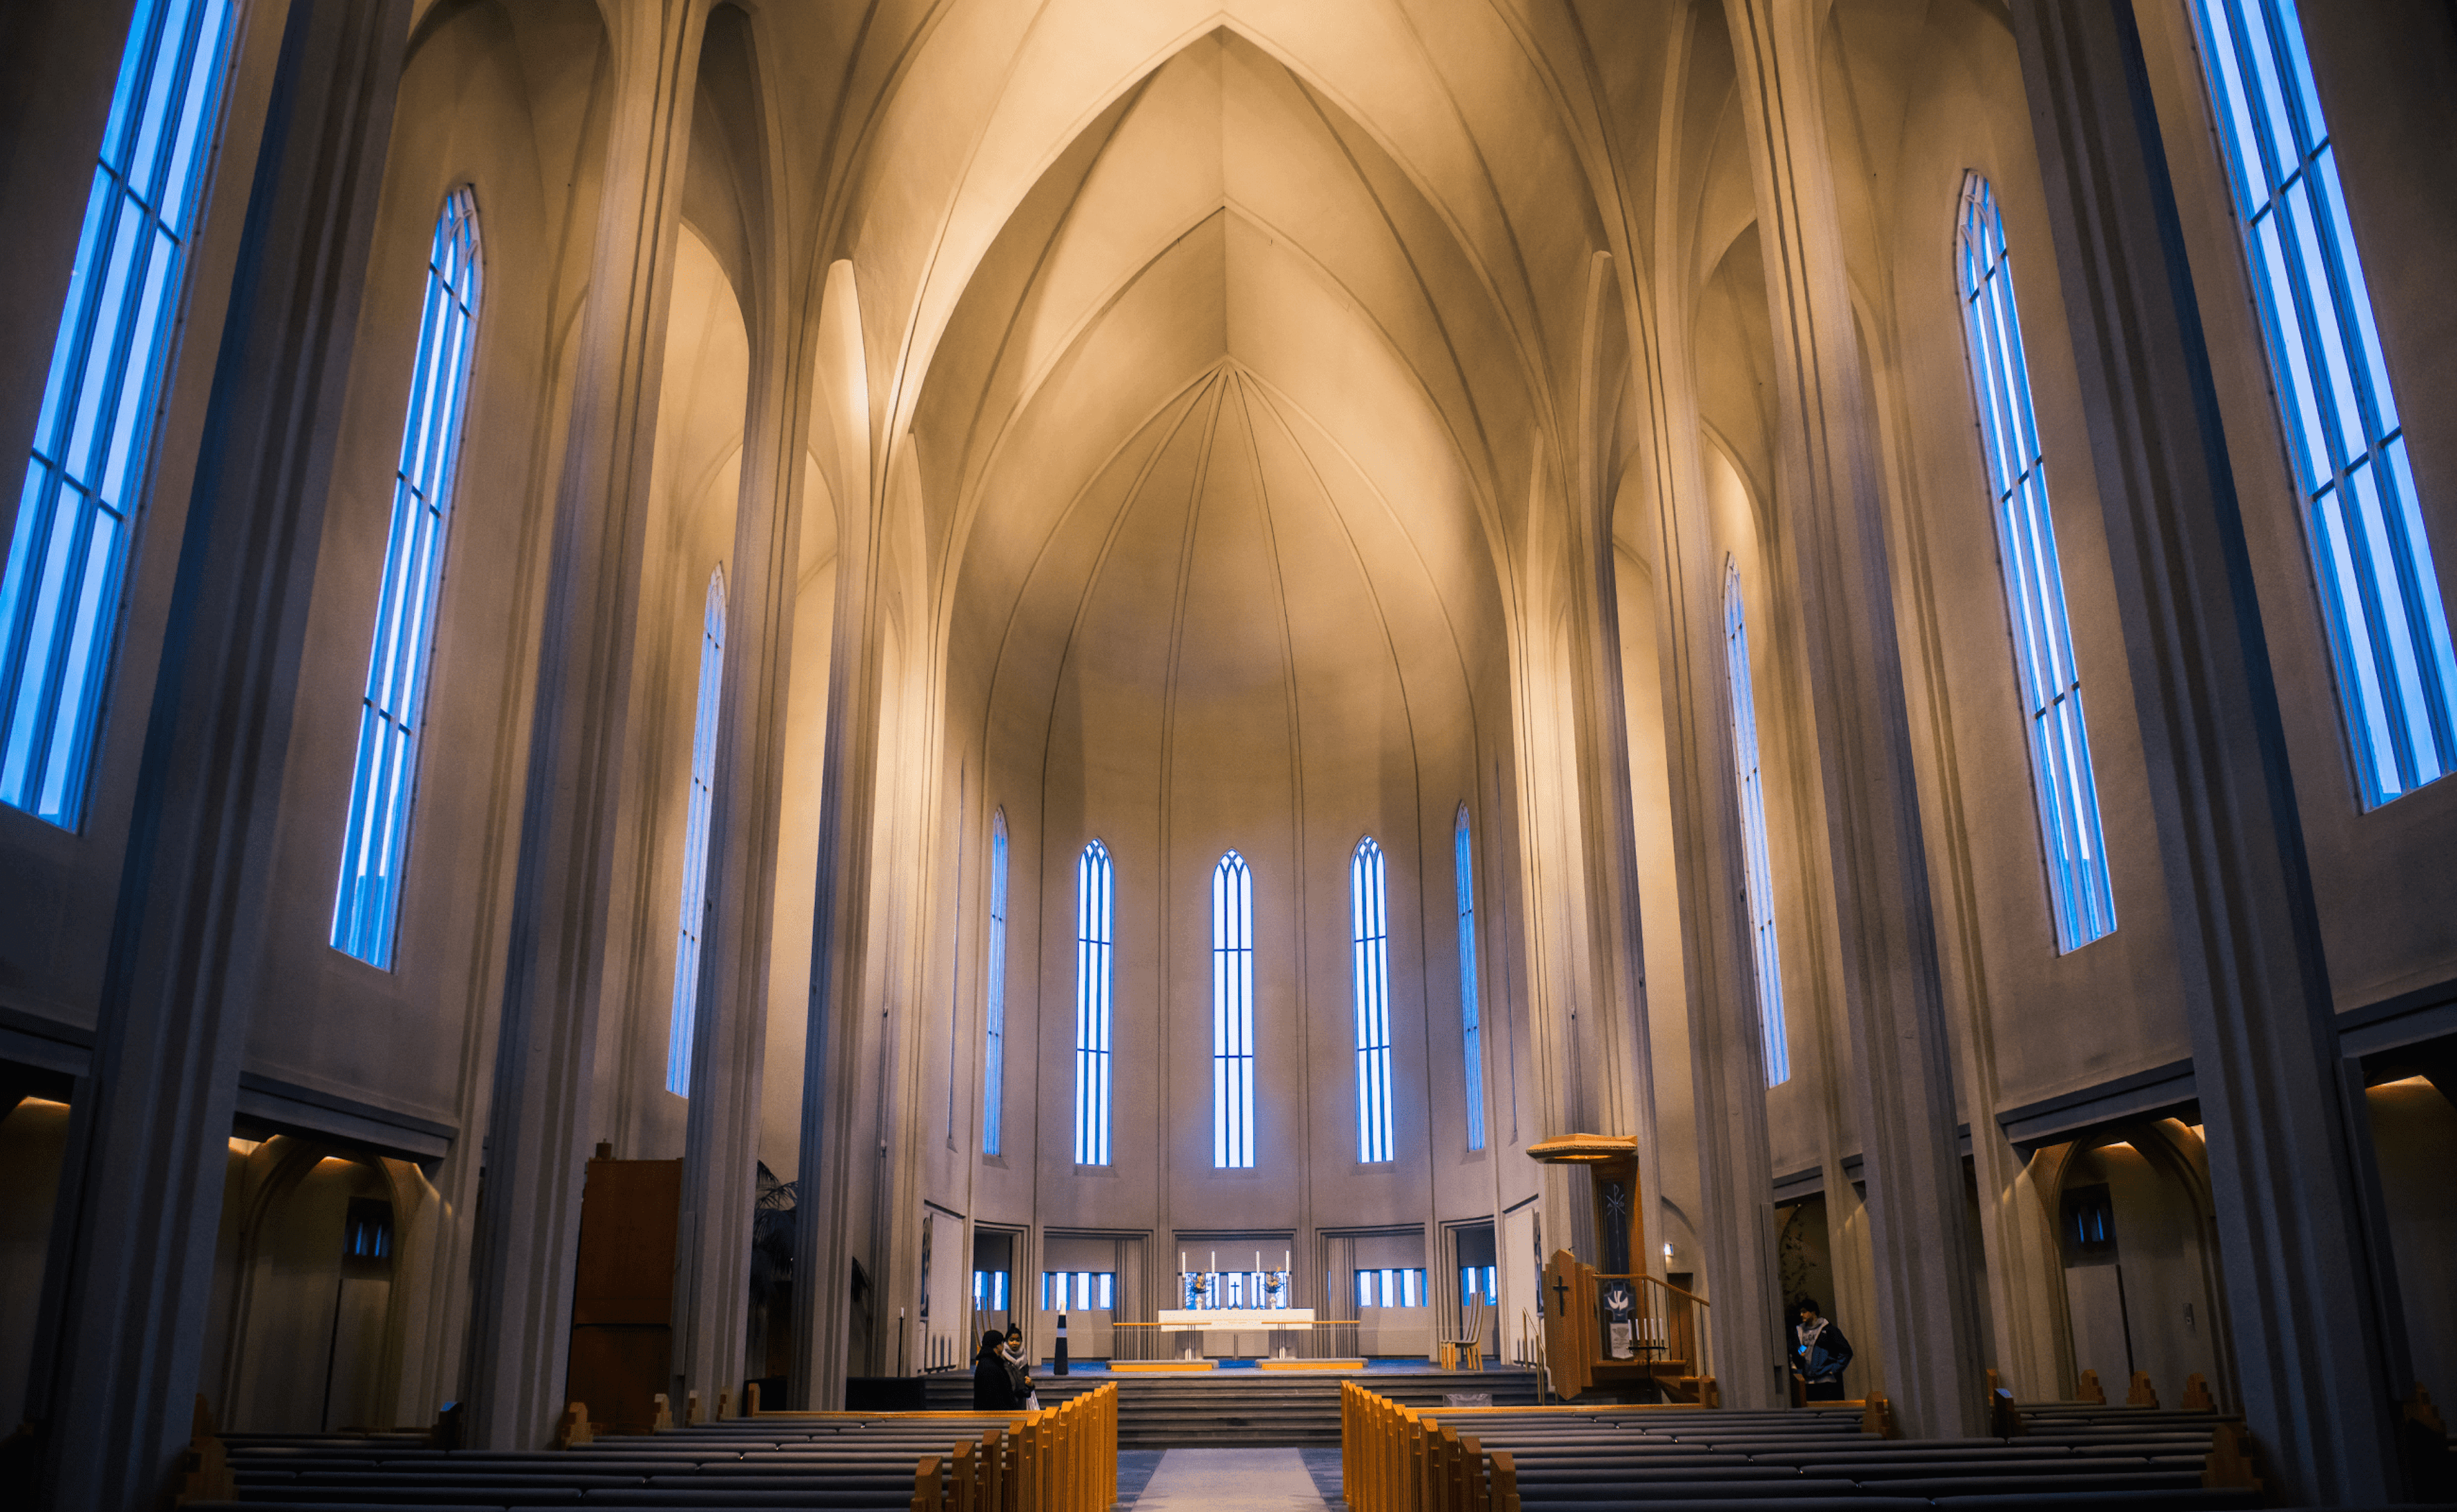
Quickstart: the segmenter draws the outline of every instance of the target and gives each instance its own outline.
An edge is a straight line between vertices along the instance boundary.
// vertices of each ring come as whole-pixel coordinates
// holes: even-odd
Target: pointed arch
[[[2035,416],[2001,213],[1989,181],[1973,172],[1965,180],[1958,228],[1958,271],[1972,380],[1988,469],[2016,669],[2025,709],[2049,890],[2059,952],[2070,952],[2114,932],[2116,921],[2087,726],[2047,486],[2044,451]]]
[[[1351,856],[1352,961],[1355,1039],[1359,1161],[1367,1164],[1394,1160],[1394,1131],[1385,856],[1371,835],[1361,839]]]
[[[709,840],[722,675],[727,594],[722,566],[712,570],[706,595],[687,818],[686,839],[666,1086],[674,1095],[689,1096],[700,957],[708,908]]]
[[[1253,1020],[1254,947],[1251,871],[1242,856],[1232,848],[1213,867],[1211,880],[1213,1041],[1213,1141],[1215,1169],[1250,1169],[1254,1164],[1254,1030]]]
[[[1077,982],[1075,1029],[1075,1088],[1073,1154],[1078,1165],[1104,1166],[1111,1164],[1112,1007],[1114,906],[1114,868],[1109,851],[1095,838],[1084,846],[1077,864]]]
[[[333,946],[382,969],[392,965],[406,845],[460,437],[473,356],[482,280],[481,247],[474,193],[465,186],[447,195],[434,230],[414,372],[396,476],[391,522],[374,628],[331,938]]]
[[[1727,555],[1724,592],[1727,675],[1738,797],[1744,837],[1745,899],[1749,915],[1755,977],[1767,1086],[1779,1086],[1789,1078],[1787,1044],[1757,727],[1742,586],[1737,562]]]
[[[1483,1150],[1486,1141],[1478,998],[1472,829],[1468,805],[1462,800],[1456,811],[1454,835],[1455,877],[1456,895],[1464,1096],[1468,1150]]]
[[[991,825],[988,912],[984,969],[984,1023],[982,1152],[991,1155],[1002,1154],[1004,999],[1007,906],[1008,825],[1002,806],[994,810]]]

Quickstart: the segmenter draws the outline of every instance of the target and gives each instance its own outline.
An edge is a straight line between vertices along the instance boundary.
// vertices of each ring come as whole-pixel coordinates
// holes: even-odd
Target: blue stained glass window
[[[387,548],[375,619],[331,941],[334,946],[381,968],[392,964],[400,895],[455,468],[472,355],[481,277],[475,200],[465,188],[447,197],[434,231],[422,321],[393,497]]]
[[[1727,559],[1724,606],[1727,663],[1737,783],[1745,847],[1745,893],[1750,920],[1757,995],[1768,1087],[1787,1082],[1789,1071],[1763,784],[1744,606],[1736,562]]]
[[[709,906],[707,895],[712,791],[719,727],[725,623],[725,588],[721,568],[712,572],[706,594],[689,797],[666,1087],[676,1095],[689,1096],[701,953]]]
[[[1468,1149],[1476,1151],[1486,1148],[1477,984],[1472,837],[1468,810],[1463,802],[1458,808],[1455,827],[1455,877],[1456,885],[1461,1021]]]
[[[1253,928],[1250,868],[1233,849],[1215,865],[1211,880],[1214,1119],[1213,1123],[1215,1168],[1247,1169],[1254,1165]]]
[[[983,1152],[994,1156],[1001,1152],[1004,1006],[1003,997],[1006,941],[1008,833],[1002,808],[993,812],[985,972],[983,1090]]]
[[[1426,1305],[1426,1274],[1423,1267],[1358,1270],[1354,1272],[1358,1307],[1420,1307]]]
[[[1077,969],[1073,1158],[1078,1165],[1106,1166],[1111,1161],[1112,997],[1114,880],[1112,859],[1097,838],[1086,845],[1078,861]]]
[[[2114,932],[2116,919],[2078,672],[2074,651],[2044,466],[2001,213],[1987,180],[1974,174],[1967,176],[1960,210],[1957,264],[1972,383],[1988,471],[2018,679],[2028,720],[2035,790],[2059,951],[2071,951]]]
[[[2342,706],[2364,807],[2378,806],[2457,769],[2457,660],[2375,321],[2294,0],[2193,0],[2205,70],[2271,361],[2338,675]]]
[[[160,378],[178,322],[184,270],[225,73],[234,9],[228,0],[139,0],[123,54],[83,221],[0,587],[0,800],[67,829],[79,823],[137,505],[147,480]]]
[[[1369,836],[1359,841],[1352,856],[1352,972],[1360,1162],[1373,1163],[1394,1159],[1393,1073],[1389,1003],[1388,936],[1384,853]]]

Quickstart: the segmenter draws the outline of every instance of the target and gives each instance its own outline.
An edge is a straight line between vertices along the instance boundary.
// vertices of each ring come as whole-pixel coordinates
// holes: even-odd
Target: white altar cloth
[[[1158,1310],[1157,1322],[1164,1329],[1254,1332],[1310,1324],[1315,1320],[1312,1309],[1251,1309]]]

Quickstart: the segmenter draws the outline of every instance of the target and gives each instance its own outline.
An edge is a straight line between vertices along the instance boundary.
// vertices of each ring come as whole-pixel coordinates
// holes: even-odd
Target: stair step
[[[1537,1373],[1521,1369],[1497,1369],[1480,1372],[1381,1371],[1314,1375],[1290,1372],[1219,1371],[1174,1376],[1102,1373],[1063,1377],[1036,1374],[1033,1383],[1044,1407],[1113,1381],[1119,1389],[1119,1436],[1121,1448],[1334,1446],[1339,1442],[1339,1390],[1342,1379],[1366,1380],[1378,1393],[1412,1407],[1440,1408],[1451,1393],[1489,1393],[1495,1406],[1533,1406],[1537,1399]],[[968,1373],[944,1373],[925,1377],[925,1398],[933,1411],[965,1410],[971,1407],[972,1381]]]

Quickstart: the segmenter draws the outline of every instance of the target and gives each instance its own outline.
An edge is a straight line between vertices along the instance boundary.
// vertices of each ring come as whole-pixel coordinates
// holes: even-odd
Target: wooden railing
[[[1487,1455],[1476,1438],[1439,1423],[1433,1415],[1410,1408],[1349,1381],[1342,1382],[1341,1439],[1344,1502],[1352,1512],[1519,1512],[1514,1459],[1504,1450]]]
[[[924,1458],[918,1465],[910,1512],[1101,1512],[1117,1502],[1118,1431],[1117,1386],[1110,1382],[1053,1409],[1028,1413],[1007,1427],[989,1429],[978,1442],[959,1442],[948,1456]]]

